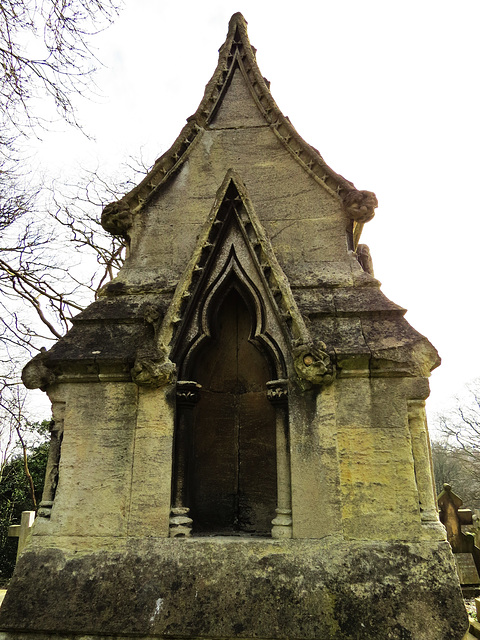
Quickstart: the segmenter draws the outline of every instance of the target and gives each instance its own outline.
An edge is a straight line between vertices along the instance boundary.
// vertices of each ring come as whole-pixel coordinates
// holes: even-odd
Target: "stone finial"
[[[139,350],[133,367],[131,370],[132,379],[137,385],[156,388],[172,383],[175,379],[176,369],[176,365],[171,362],[164,351],[155,349],[149,350]]]
[[[351,219],[359,223],[365,223],[369,221],[374,217],[375,209],[378,205],[378,201],[374,193],[369,191],[359,191],[353,190],[345,193],[343,200],[346,212]]]
[[[324,343],[320,342],[318,346],[304,344],[297,347],[293,350],[294,368],[298,377],[297,381],[302,390],[307,390],[317,386],[323,386],[332,382],[334,376],[333,365],[329,355],[325,352],[326,346]]]
[[[132,225],[133,221],[133,215],[128,204],[124,201],[120,200],[109,204],[104,208],[101,217],[101,223],[103,228],[114,235],[125,236]]]
[[[48,388],[47,387],[54,383],[56,378],[54,373],[46,366],[46,361],[48,357],[46,349],[42,348],[41,352],[34,357],[23,369],[21,375],[22,381],[26,388],[31,389],[36,389],[38,388],[44,391]]]
[[[373,263],[368,245],[364,244],[359,244],[356,251],[358,261],[364,271],[365,272],[374,277]]]

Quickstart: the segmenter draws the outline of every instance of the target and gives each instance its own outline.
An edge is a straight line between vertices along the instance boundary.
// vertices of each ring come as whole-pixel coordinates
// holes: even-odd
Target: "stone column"
[[[276,446],[277,468],[277,501],[276,516],[272,523],[272,529],[271,534],[273,538],[292,538],[291,480],[288,422],[288,385],[287,380],[280,379],[267,382],[267,396],[270,402],[276,407]]]
[[[201,385],[193,381],[178,381],[176,387],[177,412],[176,421],[176,428],[174,440],[174,468],[172,494],[172,504],[170,520],[170,537],[190,537],[193,520],[189,516],[188,476],[189,454],[189,447],[191,442],[193,426],[193,414],[194,406],[198,402]]]
[[[64,427],[65,402],[53,401],[52,406],[53,422],[52,420],[50,445],[47,462],[44,486],[41,503],[39,505],[37,514],[39,517],[50,518],[58,482],[60,456],[61,454],[61,444],[63,439]]]
[[[438,531],[444,539],[445,533],[439,521],[436,507],[434,483],[431,464],[431,459],[429,441],[425,410],[425,400],[412,400],[408,402],[408,421],[411,440],[414,465],[415,478],[417,487],[420,510],[420,515],[422,524],[427,527]]]

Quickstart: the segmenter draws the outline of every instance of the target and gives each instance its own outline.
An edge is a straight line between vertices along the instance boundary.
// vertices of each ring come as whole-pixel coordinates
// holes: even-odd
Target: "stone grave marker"
[[[480,549],[476,548],[474,533],[463,533],[461,525],[471,525],[473,521],[473,512],[469,509],[462,509],[463,500],[453,492],[451,486],[447,483],[443,485],[443,490],[438,497],[438,503],[440,510],[440,519],[447,531],[447,538],[452,548],[461,585],[480,585],[479,571],[480,565]]]
[[[17,560],[25,546],[35,519],[35,511],[23,511],[21,515],[21,523],[18,525],[11,525],[8,530],[8,537],[18,537]]]

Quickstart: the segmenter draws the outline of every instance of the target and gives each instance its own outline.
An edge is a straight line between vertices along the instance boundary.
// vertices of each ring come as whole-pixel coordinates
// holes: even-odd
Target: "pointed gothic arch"
[[[219,274],[206,290],[203,298],[198,302],[198,315],[196,333],[185,346],[179,345],[179,371],[181,379],[190,379],[191,362],[203,347],[204,343],[210,341],[214,332],[215,310],[219,308],[224,298],[234,288],[249,310],[252,321],[249,341],[264,353],[264,357],[268,360],[272,379],[285,378],[287,374],[284,354],[276,339],[272,335],[268,327],[266,302],[266,296],[252,280],[238,258],[234,245],[232,245],[227,259]]]
[[[176,362],[178,372],[171,529],[171,536],[196,534],[201,535],[273,535],[277,537],[291,537],[291,509],[287,398],[287,328],[276,300],[265,274],[271,272],[275,279],[278,274],[261,254],[258,234],[262,229],[246,205],[234,181],[229,176],[224,183],[207,237],[197,252],[197,261],[190,266],[189,289],[179,300],[186,300],[180,321],[173,335],[171,357]]]

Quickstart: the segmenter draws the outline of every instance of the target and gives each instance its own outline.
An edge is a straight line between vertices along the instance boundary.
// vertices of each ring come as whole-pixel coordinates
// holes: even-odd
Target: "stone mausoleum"
[[[374,275],[367,246],[359,244],[363,225],[373,217],[377,201],[373,193],[361,190],[333,171],[281,113],[257,64],[242,15],[235,13],[203,100],[172,146],[137,187],[102,212],[104,229],[124,238],[129,249],[124,267],[93,304],[75,318],[72,330],[49,351],[39,355],[23,369],[25,386],[42,388],[52,400],[54,424],[45,488],[30,542],[20,558],[0,613],[3,640],[141,637],[182,639],[461,640],[467,622],[450,549],[437,516],[424,405],[431,370],[439,364],[438,352],[404,320],[405,310],[385,298]]]

